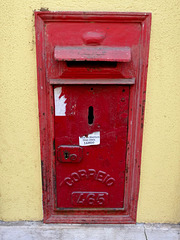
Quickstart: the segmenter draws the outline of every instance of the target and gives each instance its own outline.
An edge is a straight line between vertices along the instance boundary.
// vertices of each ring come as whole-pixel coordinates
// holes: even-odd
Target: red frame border
[[[145,102],[148,59],[151,21],[151,13],[129,13],[107,12],[52,12],[46,11],[44,12],[35,12],[36,44],[38,90],[39,110],[40,132],[41,157],[42,165],[43,204],[44,216],[44,222],[47,223],[126,223],[135,223],[136,221],[137,203],[138,199],[140,175],[141,155],[143,129]],[[75,215],[71,212],[60,213],[55,210],[55,178],[54,135],[54,115],[53,94],[52,85],[46,80],[45,63],[45,44],[44,40],[45,26],[46,22],[63,21],[71,21],[73,20],[79,21],[94,20],[101,22],[136,22],[141,24],[141,43],[139,77],[136,81],[135,86],[130,87],[130,98],[129,115],[128,138],[126,168],[125,197],[124,202],[124,208],[115,214],[97,215],[97,211],[94,211],[94,215],[91,215],[86,212],[81,211],[81,215]]]

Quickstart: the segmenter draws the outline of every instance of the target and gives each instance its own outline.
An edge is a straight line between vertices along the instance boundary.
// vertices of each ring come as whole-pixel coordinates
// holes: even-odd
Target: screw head
[[[70,156],[70,160],[73,161],[75,161],[77,159],[77,155],[75,154],[71,154]]]

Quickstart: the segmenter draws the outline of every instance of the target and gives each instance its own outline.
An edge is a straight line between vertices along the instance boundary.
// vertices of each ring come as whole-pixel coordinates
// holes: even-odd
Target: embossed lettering
[[[97,172],[93,169],[89,169],[88,172],[88,178],[95,177],[96,173]]]
[[[85,198],[83,198],[83,193],[80,193],[77,201],[78,204],[83,204],[85,200]]]
[[[99,170],[96,175],[96,170],[94,169],[90,169],[86,170],[82,169],[83,170],[78,170],[78,172],[75,172],[71,173],[71,176],[65,178],[64,181],[68,186],[73,186],[74,183],[79,181],[81,180],[90,179],[98,181],[103,183],[107,186],[111,186],[115,183],[115,179],[105,172],[100,170]]]
[[[105,202],[105,195],[109,196],[108,195],[108,193],[99,193],[97,199],[96,200],[99,205],[103,205]]]
[[[73,181],[70,177],[66,177],[64,180],[64,181],[68,186],[72,186],[74,182]]]
[[[110,176],[108,173],[102,182],[103,184]]]
[[[78,206],[93,206],[91,205],[98,206],[107,204],[109,199],[108,192],[72,192],[71,197],[71,201],[73,205]]]
[[[78,182],[80,179],[80,177],[78,173],[74,172],[71,174],[72,179],[76,182]]]
[[[94,205],[95,201],[95,194],[93,193],[91,193],[87,195],[87,201],[89,205]]]
[[[108,186],[112,186],[114,184],[115,180],[115,179],[111,177],[112,178],[109,178],[106,182],[107,187]]]
[[[96,178],[96,180],[102,182],[106,174],[107,173],[100,170],[97,175]]]
[[[87,178],[87,174],[86,170],[80,170],[78,171],[81,177],[81,179],[85,177],[86,178]]]

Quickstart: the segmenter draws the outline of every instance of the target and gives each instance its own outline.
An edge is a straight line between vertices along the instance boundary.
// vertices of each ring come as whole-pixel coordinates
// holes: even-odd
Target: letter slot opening
[[[66,61],[66,63],[67,67],[72,68],[91,68],[95,69],[96,67],[96,69],[103,68],[116,68],[117,66],[117,62],[112,62],[100,61],[94,62],[96,61],[80,61],[82,62],[78,61]]]
[[[88,124],[91,125],[93,124],[94,118],[93,108],[94,107],[90,106],[88,112]]]

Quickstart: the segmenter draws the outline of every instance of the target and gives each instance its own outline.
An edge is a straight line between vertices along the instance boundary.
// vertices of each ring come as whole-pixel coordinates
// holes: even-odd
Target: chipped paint
[[[65,95],[62,95],[61,97],[62,91],[62,87],[59,87],[57,88],[54,89],[54,94],[55,110],[55,116],[66,116],[66,104],[67,106]]]

